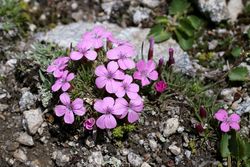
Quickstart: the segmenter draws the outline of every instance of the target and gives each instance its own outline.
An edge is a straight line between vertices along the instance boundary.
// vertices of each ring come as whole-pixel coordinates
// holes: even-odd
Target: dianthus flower
[[[230,129],[231,128],[235,130],[239,130],[240,128],[239,121],[240,123],[240,117],[239,115],[234,113],[229,116],[227,111],[223,109],[221,109],[216,112],[214,117],[218,120],[222,122],[220,126],[221,131],[226,132],[228,132]]]
[[[162,93],[166,90],[168,86],[166,82],[162,80],[157,82],[156,82],[154,86],[155,90],[160,93]]]
[[[48,66],[47,71],[49,73],[53,73],[54,77],[58,78],[62,76],[63,72],[63,71],[68,64],[67,64],[70,58],[68,57],[59,57],[53,61],[51,65]]]
[[[117,89],[118,88],[120,83],[114,79],[121,80],[123,80],[125,75],[124,74],[121,70],[118,70],[118,68],[119,68],[117,63],[113,61],[112,61],[108,63],[107,68],[103,65],[97,66],[95,70],[95,74],[98,76],[95,81],[95,83],[98,88],[102,88],[105,87],[108,93],[116,93]]]
[[[70,58],[73,60],[79,60],[83,57],[85,57],[89,60],[93,60],[92,61],[96,59],[97,55],[96,51],[92,50],[91,49],[91,44],[87,41],[82,41],[78,43],[76,48],[77,48],[78,51],[72,51],[70,54]]]
[[[68,124],[72,124],[74,121],[74,114],[79,116],[83,116],[85,114],[86,110],[84,106],[83,100],[79,98],[76,99],[71,103],[69,95],[66,93],[64,93],[60,95],[60,100],[63,105],[57,105],[54,110],[55,110],[55,114],[59,117],[63,116],[64,114],[64,122]]]
[[[52,91],[55,91],[53,92],[57,91],[61,88],[63,91],[67,91],[70,87],[71,86],[69,82],[75,77],[73,73],[69,73],[69,71],[67,70],[65,71],[64,71],[61,77],[57,79],[55,83],[54,84],[53,86],[52,84]]]
[[[153,60],[150,60],[146,62],[144,60],[140,60],[136,65],[137,70],[133,75],[134,79],[141,80],[142,87],[143,86],[145,86],[150,84],[150,80],[157,80],[158,78],[158,72],[155,70],[156,66]]]
[[[83,125],[87,130],[92,130],[94,125],[95,125],[95,119],[94,118],[90,118],[86,120]]]

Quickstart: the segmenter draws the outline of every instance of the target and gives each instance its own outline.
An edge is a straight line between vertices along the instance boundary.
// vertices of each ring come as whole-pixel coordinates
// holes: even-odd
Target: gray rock
[[[106,162],[104,163],[110,165],[113,167],[118,167],[122,166],[122,164],[121,160],[118,159],[114,157],[112,157]]]
[[[242,0],[231,0],[228,2],[227,9],[228,7],[229,16],[231,21],[234,22],[236,21],[239,14],[242,13],[242,12],[244,8]]]
[[[155,140],[151,139],[150,141],[149,139],[149,145],[153,152],[154,151],[157,149],[157,142]]]
[[[20,133],[18,138],[15,140],[21,144],[28,146],[33,146],[34,144],[33,138],[25,132],[21,133]]]
[[[171,152],[172,153],[175,155],[179,155],[181,152],[181,148],[178,147],[174,145],[171,145],[170,144],[169,149]]]
[[[16,150],[13,154],[13,157],[19,161],[24,162],[28,161],[27,160],[27,157],[24,151],[20,149]]]
[[[16,142],[7,141],[6,144],[6,150],[9,151],[16,151],[14,150],[18,149],[19,145],[19,144],[20,143]]]
[[[92,153],[88,158],[88,162],[93,165],[97,165],[101,166],[104,162],[102,154],[102,152],[98,151],[96,152],[92,152]]]
[[[19,104],[20,108],[22,111],[26,109],[32,109],[30,108],[34,106],[37,99],[37,97],[30,92],[27,88],[24,88],[22,91],[22,95],[20,99]]]
[[[64,153],[63,151],[57,150],[58,151],[54,151],[52,154],[52,159],[53,159],[55,160],[57,165],[60,166],[65,166],[70,160],[70,156]]]
[[[140,166],[143,162],[142,158],[138,155],[132,152],[131,151],[128,155],[128,161],[132,166],[136,167]]]
[[[72,13],[71,16],[75,21],[79,21],[83,19],[84,15],[83,11],[82,10],[78,10],[80,11],[74,12]]]
[[[111,1],[107,2],[103,2],[101,5],[102,8],[108,16],[109,19],[110,17],[110,13],[111,15],[113,5],[117,2],[114,1]]]
[[[40,41],[44,40],[44,41],[56,43],[60,46],[65,47],[69,47],[72,42],[73,47],[78,43],[83,33],[91,29],[97,25],[101,25],[105,27],[114,34],[114,36],[122,40],[130,41],[136,47],[138,55],[135,59],[140,59],[143,57],[140,55],[147,55],[148,53],[149,43],[146,38],[149,32],[148,28],[143,29],[135,27],[122,28],[114,24],[106,23],[101,23],[78,22],[76,23],[72,23],[68,25],[60,25],[56,27],[50,31],[46,33],[36,33],[36,39]],[[190,60],[188,55],[184,52],[176,41],[172,39],[166,41],[159,44],[155,44],[154,53],[154,61],[158,61],[162,56],[166,62],[168,59],[168,53],[167,49],[171,47],[174,49],[175,66],[175,70],[181,71],[188,74],[194,74],[195,70]],[[141,46],[144,41],[144,46],[143,53],[141,53]],[[63,31],[63,36],[62,34]]]
[[[177,130],[179,126],[179,119],[177,118],[171,118],[166,121],[162,122],[160,126],[161,130],[162,132],[163,130],[163,136],[166,137],[167,137],[172,134],[176,133]]]
[[[0,104],[0,112],[2,112],[6,110],[7,108],[8,110],[9,105],[5,104]]]
[[[234,98],[234,94],[239,90],[241,89],[234,87],[232,88],[228,88],[224,89],[221,91],[221,95],[224,101],[228,103],[229,104],[231,104],[233,102]]]
[[[155,8],[159,6],[160,4],[160,0],[140,0],[141,3],[150,8]]]
[[[143,167],[152,167],[146,162],[142,162],[144,163],[140,166]]]
[[[137,7],[132,10],[133,12],[132,11],[133,15],[133,22],[138,25],[144,21],[150,20],[149,19],[151,10],[146,8],[138,7]]]
[[[226,2],[226,0],[198,0],[198,5],[201,11],[208,14],[208,15],[213,22],[217,22],[218,23],[224,20],[230,19],[229,18],[229,14]]]
[[[42,112],[41,111],[39,107],[38,109],[34,109],[25,111],[23,113],[24,117],[23,120],[23,124],[24,128],[26,128],[30,134],[35,134],[43,122]]]
[[[78,6],[77,2],[73,2],[71,5],[71,8],[74,10],[78,8]]]
[[[189,150],[185,150],[185,152],[184,153],[187,158],[190,159],[191,153],[191,151]]]
[[[235,112],[240,115],[244,114],[245,113],[249,113],[250,111],[250,97],[246,97],[248,98],[245,98],[243,102],[237,105],[239,106],[237,107]]]

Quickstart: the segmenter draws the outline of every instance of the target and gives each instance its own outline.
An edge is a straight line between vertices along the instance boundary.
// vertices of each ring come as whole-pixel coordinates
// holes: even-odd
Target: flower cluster
[[[150,59],[146,61],[142,60],[136,63],[133,58],[136,56],[136,51],[132,44],[126,41],[119,40],[114,37],[111,32],[108,32],[105,28],[98,26],[83,35],[80,41],[76,46],[74,51],[71,51],[70,56],[59,57],[53,61],[51,65],[47,67],[47,72],[53,74],[56,80],[55,81],[51,88],[53,92],[61,92],[60,99],[61,104],[56,106],[54,110],[57,117],[64,116],[64,122],[71,125],[75,119],[75,115],[80,116],[87,115],[91,117],[86,119],[82,125],[88,130],[92,130],[95,124],[99,129],[111,129],[117,127],[117,119],[123,119],[130,123],[136,122],[139,118],[140,113],[143,109],[143,101],[141,96],[139,95],[140,87],[136,80],[140,81],[142,87],[152,84],[151,81],[156,81],[158,78],[158,74],[155,63],[152,59],[153,53],[153,47],[150,48]],[[94,100],[94,105],[92,106],[99,116],[94,118],[92,114],[88,114],[82,98],[77,98],[71,101],[70,98],[71,92],[74,87],[70,82],[74,79],[77,74],[77,70],[71,70],[68,66],[69,61],[70,62],[90,63],[94,61],[97,63],[92,63],[94,69],[95,79],[95,85],[99,90],[101,92],[105,91],[105,97],[99,97]],[[158,82],[156,90],[163,93],[167,85]],[[153,45],[153,39],[151,39],[151,45]],[[76,71],[75,74],[69,71]]]

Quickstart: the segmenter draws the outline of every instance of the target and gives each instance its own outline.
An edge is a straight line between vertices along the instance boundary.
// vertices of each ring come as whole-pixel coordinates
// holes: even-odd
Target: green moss
[[[135,125],[129,124],[124,125],[126,124],[119,126],[115,128],[112,132],[112,133],[115,138],[120,139],[124,137],[126,133],[127,134],[130,133],[136,129]]]

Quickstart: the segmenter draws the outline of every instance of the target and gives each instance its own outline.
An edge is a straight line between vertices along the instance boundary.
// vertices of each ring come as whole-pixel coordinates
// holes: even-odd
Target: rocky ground
[[[82,33],[96,25],[101,24],[112,32],[119,38],[128,40],[138,47],[139,54],[144,40],[144,55],[146,55],[148,46],[146,37],[153,23],[154,17],[165,14],[165,10],[168,6],[167,2],[163,0],[114,1],[110,0],[96,1],[57,1],[45,0],[43,1],[27,1],[30,6],[30,11],[33,15],[33,22],[29,24],[30,31],[27,38],[17,38],[8,40],[2,37],[0,43],[1,48],[0,83],[0,167],[13,166],[17,167],[26,166],[32,167],[75,166],[79,167],[112,166],[116,167],[123,166],[159,167],[188,166],[196,166],[203,167],[223,165],[227,167],[227,162],[218,156],[218,143],[215,130],[211,130],[211,134],[207,137],[197,133],[195,127],[197,120],[193,109],[185,95],[178,91],[168,90],[163,98],[150,101],[145,98],[145,108],[139,121],[136,125],[136,130],[127,134],[121,139],[114,138],[111,131],[100,131],[96,129],[92,132],[87,132],[82,128],[77,129],[63,124],[53,113],[53,101],[47,106],[43,104],[43,95],[40,88],[41,81],[38,71],[41,65],[36,62],[34,58],[30,57],[34,51],[34,45],[38,44],[47,46],[46,42],[57,44],[62,50],[76,44]],[[197,45],[188,52],[184,52],[175,40],[171,39],[155,46],[155,61],[163,56],[166,61],[168,59],[167,48],[174,47],[176,64],[174,68],[182,74],[191,78],[195,76],[206,83],[216,83],[228,69],[228,63],[221,59],[222,55],[228,52],[227,44],[222,45],[220,40],[227,36],[235,36],[235,41],[243,44],[245,52],[249,51],[249,41],[242,35],[249,27],[250,19],[241,14],[237,21],[244,23],[229,27],[217,27],[213,25],[206,30],[200,38],[200,44],[208,45],[204,49]],[[242,136],[250,137],[250,120],[249,115],[250,109],[249,82],[242,84],[228,84],[226,79],[219,83],[218,88],[212,88],[207,90],[208,97],[218,94],[217,101],[222,102],[225,108],[229,108],[242,116],[241,132]],[[197,6],[204,17],[210,18],[216,24],[226,19],[237,20],[235,14],[242,12],[243,5],[239,3],[235,8],[235,1],[231,0],[226,5],[226,1],[221,0],[217,2],[211,0],[208,4],[200,0]],[[199,52],[211,51],[215,55],[210,64],[221,61],[222,70],[199,60]],[[240,63],[250,71],[250,62],[249,58]]]

